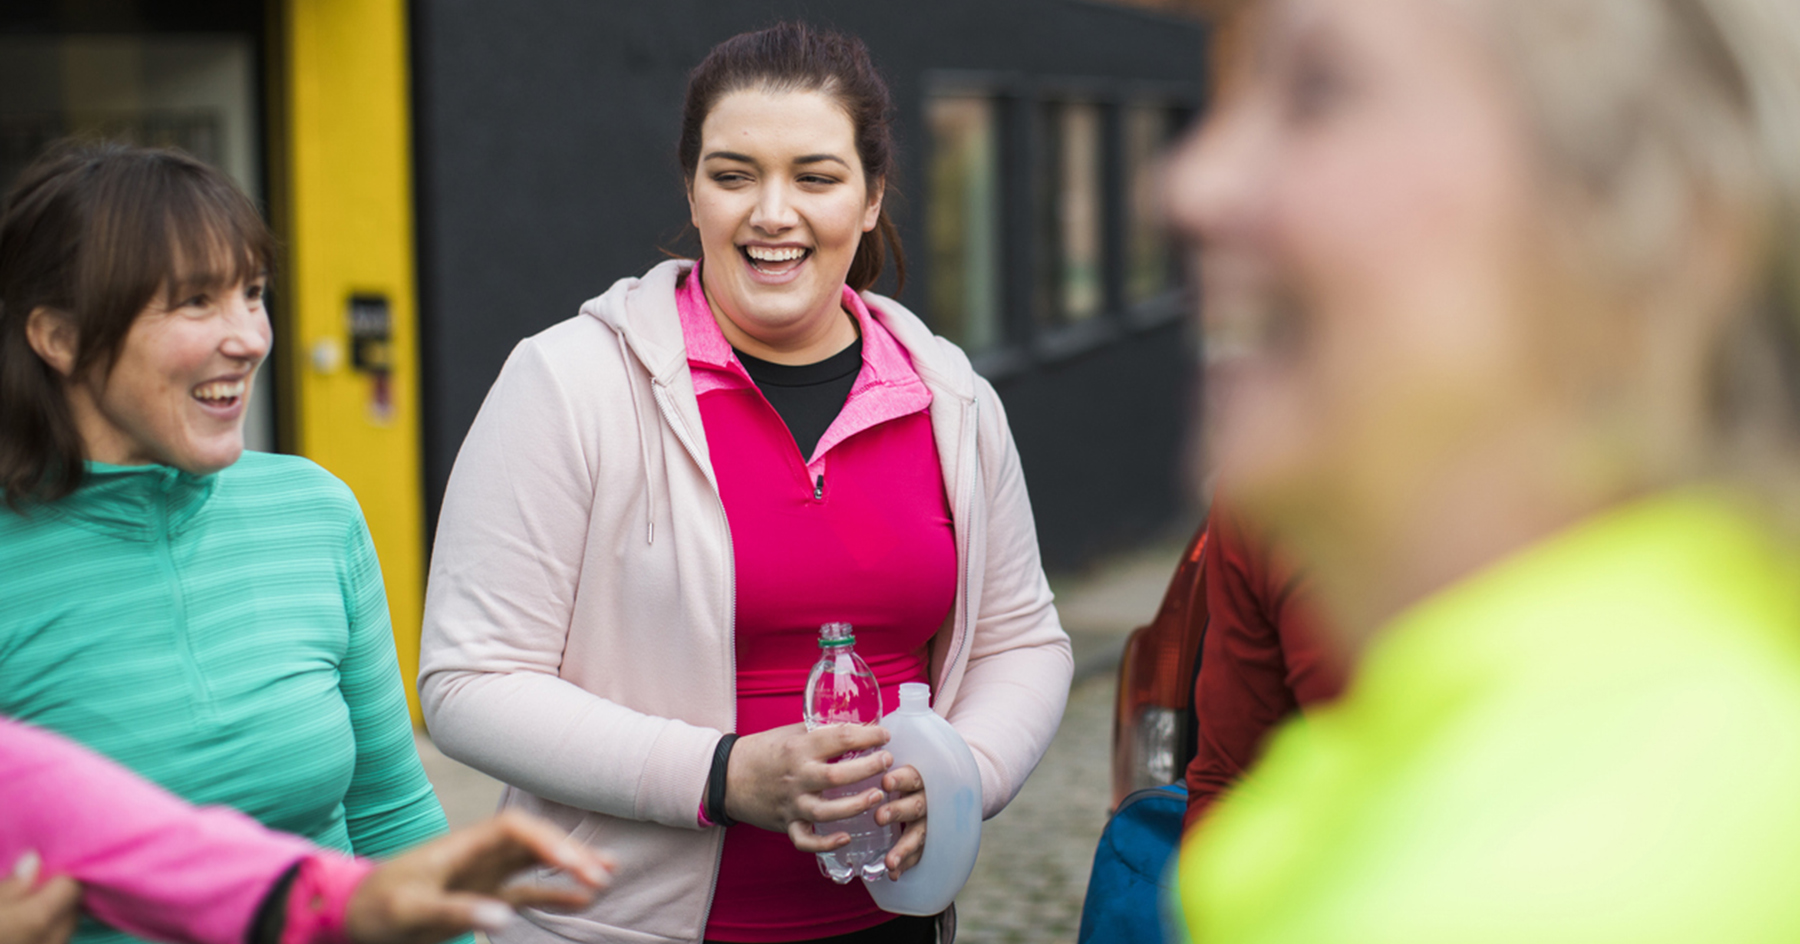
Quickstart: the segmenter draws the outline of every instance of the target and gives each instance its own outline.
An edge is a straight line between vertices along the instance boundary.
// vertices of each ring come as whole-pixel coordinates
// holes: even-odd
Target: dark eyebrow
[[[843,159],[834,155],[821,153],[803,156],[795,159],[794,163],[800,165],[824,162],[837,162],[847,169],[851,166]],[[750,164],[758,163],[748,155],[736,152],[724,151],[714,151],[706,154],[701,160],[723,159]]]

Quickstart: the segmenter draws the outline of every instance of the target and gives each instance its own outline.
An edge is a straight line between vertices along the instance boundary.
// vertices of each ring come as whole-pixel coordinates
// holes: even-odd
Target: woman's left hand
[[[926,835],[926,798],[922,776],[910,765],[891,769],[884,776],[880,785],[890,799],[876,809],[877,824],[905,823],[902,834],[885,858],[889,878],[894,879],[917,865],[922,854]]]

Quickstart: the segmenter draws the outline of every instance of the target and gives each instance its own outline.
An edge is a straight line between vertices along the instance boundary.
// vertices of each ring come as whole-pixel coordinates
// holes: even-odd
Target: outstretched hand
[[[570,841],[561,830],[538,818],[510,811],[408,851],[376,867],[354,891],[345,916],[348,935],[355,944],[430,944],[473,929],[494,930],[507,923],[518,907],[579,908],[609,883],[615,865],[609,858]],[[566,888],[507,882],[521,869],[540,864],[563,869],[582,887]]]
[[[741,737],[732,750],[727,773],[726,812],[732,819],[777,832],[786,832],[798,850],[815,853],[831,851],[851,841],[847,832],[815,837],[812,824],[842,820],[872,809],[886,799],[881,789],[870,789],[846,798],[826,799],[821,795],[827,788],[848,786],[883,773],[892,765],[892,754],[878,749],[888,742],[888,733],[877,725],[831,724],[809,732],[799,723]],[[866,750],[866,755],[832,763],[838,756]]]

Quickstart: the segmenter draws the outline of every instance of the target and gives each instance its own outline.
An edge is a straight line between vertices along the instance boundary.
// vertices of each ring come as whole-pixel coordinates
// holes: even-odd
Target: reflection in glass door
[[[1055,205],[1058,251],[1057,258],[1059,312],[1064,323],[1086,320],[1098,315],[1103,305],[1102,238],[1102,160],[1103,126],[1099,105],[1085,102],[1069,102],[1058,108],[1056,133],[1058,178]]]
[[[995,347],[1001,339],[1000,300],[999,159],[994,101],[978,96],[934,96],[926,100],[925,114],[929,137],[927,181],[928,314],[935,328],[974,355]]]
[[[1139,304],[1163,294],[1174,286],[1172,253],[1159,208],[1163,202],[1159,190],[1160,162],[1172,136],[1174,125],[1172,111],[1161,103],[1137,103],[1124,108],[1122,121],[1125,182],[1127,193],[1125,272],[1125,291],[1127,304]]]
[[[1040,120],[1034,123],[1033,161],[1034,200],[1035,314],[1041,325],[1052,328],[1089,320],[1100,313],[1104,304],[1104,279],[1102,246],[1104,217],[1103,124],[1100,105],[1088,101],[1047,101],[1040,106]]]

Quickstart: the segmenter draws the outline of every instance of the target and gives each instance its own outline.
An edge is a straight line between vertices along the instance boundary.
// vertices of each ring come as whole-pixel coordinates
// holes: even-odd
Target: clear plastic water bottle
[[[836,723],[878,724],[882,717],[880,689],[872,670],[854,651],[855,640],[850,623],[831,623],[821,626],[819,639],[820,657],[810,673],[805,690],[805,720],[808,730]],[[824,836],[846,831],[852,840],[834,851],[817,854],[822,872],[841,885],[859,876],[870,880],[886,875],[885,856],[899,836],[898,824],[877,825],[873,809],[851,818],[814,824],[814,834]],[[823,797],[831,799],[853,796],[879,787],[880,773],[855,784],[824,790]],[[866,755],[869,751],[846,753],[834,763]]]

